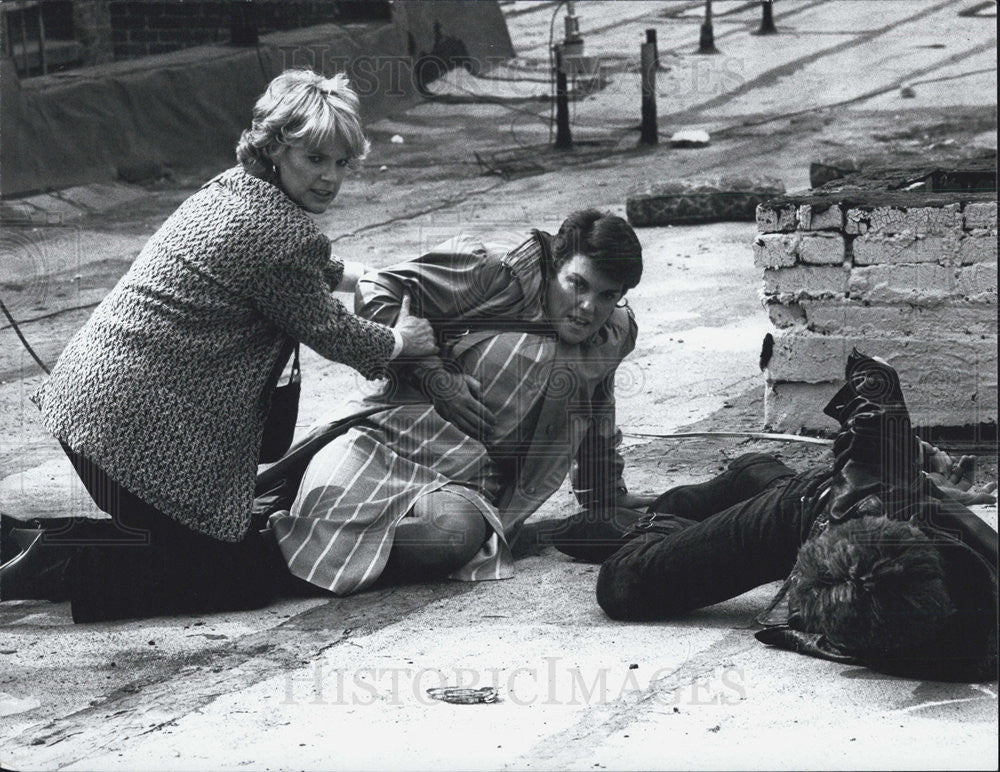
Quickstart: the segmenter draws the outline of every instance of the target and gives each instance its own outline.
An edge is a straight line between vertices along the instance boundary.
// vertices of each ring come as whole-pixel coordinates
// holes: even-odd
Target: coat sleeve
[[[359,316],[386,324],[395,324],[403,295],[409,293],[412,302],[411,311],[413,315],[427,318],[434,327],[470,316],[485,317],[504,314],[517,309],[524,299],[520,286],[498,255],[489,253],[483,245],[474,241],[458,238],[445,243],[416,259],[365,275],[358,283],[355,293],[355,310]]]
[[[599,383],[592,396],[590,426],[578,449],[573,465],[571,479],[575,495],[581,504],[592,509],[613,505],[618,492],[627,492],[623,477],[624,461],[617,449],[621,439],[621,433],[616,424],[614,384],[617,366],[610,370],[606,377]],[[627,329],[619,345],[619,359],[623,358],[634,349],[637,332],[637,327],[632,313],[627,313]]]
[[[259,311],[285,333],[329,359],[352,367],[368,378],[384,377],[394,346],[394,335],[388,327],[352,314],[330,294],[329,280],[343,272],[329,258],[329,240],[324,236],[318,235],[309,239],[293,254],[279,256],[267,269],[256,272],[253,277],[252,292]]]
[[[343,261],[336,257],[331,255],[329,259],[323,264],[322,273],[324,281],[331,292],[336,290],[340,284],[344,276],[345,270],[345,265]]]
[[[618,490],[626,491],[623,478],[624,462],[616,448],[622,434],[616,429],[613,386],[614,372],[598,387],[591,401],[591,418],[588,430],[577,451],[572,470],[572,483],[575,495],[580,503],[589,508],[600,508],[614,503]]]

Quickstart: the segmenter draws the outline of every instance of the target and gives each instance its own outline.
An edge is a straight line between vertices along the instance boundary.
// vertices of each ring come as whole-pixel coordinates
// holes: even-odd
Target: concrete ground
[[[996,768],[997,685],[918,682],[768,649],[754,640],[752,619],[776,588],[764,587],[669,624],[622,624],[606,619],[592,596],[596,569],[546,549],[529,549],[512,580],[472,584],[451,582],[383,589],[344,599],[285,599],[259,612],[170,618],[74,627],[66,604],[15,602],[0,605],[0,761],[8,769],[647,768]],[[378,267],[415,254],[461,231],[509,241],[536,227],[553,230],[571,209],[593,205],[623,214],[627,193],[650,182],[728,173],[769,174],[793,190],[808,187],[808,162],[828,155],[942,151],[996,144],[995,6],[964,16],[974,0],[888,0],[878,3],[808,0],[775,3],[778,37],[751,37],[760,17],[756,3],[713,2],[717,56],[695,57],[702,2],[576,2],[587,53],[601,58],[606,84],[572,104],[575,151],[549,152],[547,48],[555,2],[505,5],[518,58],[475,77],[456,71],[432,86],[436,96],[407,113],[371,126],[374,154],[320,221],[341,255]],[[751,254],[752,222],[642,230],[647,275],[629,298],[641,326],[637,350],[621,369],[618,385],[619,421],[627,433],[760,429],[763,386],[756,359],[769,322],[758,300],[759,279]],[[2,296],[40,356],[50,363],[163,219],[212,169],[138,186],[91,186],[4,204]],[[23,517],[95,513],[56,444],[47,436],[27,398],[42,376],[8,327],[0,327],[0,510]],[[654,440],[626,436],[627,479],[634,490],[654,491],[714,474],[730,457],[752,450],[772,450],[800,469],[824,459],[823,447],[732,439]],[[663,66],[658,81],[661,146],[638,149],[638,44],[656,27]],[[303,428],[348,389],[363,386],[352,372],[307,352],[300,422]],[[450,705],[428,699],[426,689],[444,685],[497,686],[500,700],[490,705]],[[708,129],[714,143],[702,150],[671,150],[665,140],[678,127]],[[565,488],[537,516],[560,516],[573,504]],[[984,457],[979,481],[996,480],[996,455]],[[996,506],[978,510],[996,527]]]

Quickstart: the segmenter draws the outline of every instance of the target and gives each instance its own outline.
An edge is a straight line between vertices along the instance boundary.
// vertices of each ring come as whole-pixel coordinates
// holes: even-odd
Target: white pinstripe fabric
[[[488,448],[440,417],[430,404],[387,405],[386,411],[367,418],[320,450],[311,460],[290,513],[271,517],[279,542],[292,574],[343,596],[364,589],[379,577],[389,556],[395,527],[420,497],[445,486],[477,507],[494,532],[473,560],[452,576],[469,580],[506,578],[513,574],[512,561],[503,533],[505,525],[492,502],[512,480],[506,480],[489,453],[502,448],[522,449],[535,428],[525,424],[543,396],[556,352],[556,342],[548,337],[519,332],[502,332],[485,338],[462,353],[462,367],[482,384],[482,399],[496,417],[496,429]]]

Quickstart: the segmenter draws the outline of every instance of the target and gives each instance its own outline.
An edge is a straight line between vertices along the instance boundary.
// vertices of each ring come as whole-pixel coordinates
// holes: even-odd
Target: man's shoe
[[[585,509],[561,520],[553,522],[545,535],[546,541],[563,553],[579,560],[594,563],[601,563],[613,554],[625,544],[632,528],[642,516],[638,511],[617,507],[610,516],[605,512],[597,512]]]

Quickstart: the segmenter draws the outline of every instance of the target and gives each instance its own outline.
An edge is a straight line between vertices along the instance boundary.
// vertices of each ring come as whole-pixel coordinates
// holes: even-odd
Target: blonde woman
[[[275,78],[254,107],[252,126],[243,133],[236,150],[240,165],[218,175],[182,204],[150,240],[130,268],[64,350],[51,376],[33,396],[46,426],[62,444],[95,501],[114,518],[61,532],[43,531],[25,551],[0,569],[0,598],[70,596],[75,621],[258,607],[269,600],[271,579],[265,567],[266,550],[259,533],[250,528],[250,512],[262,433],[273,390],[271,374],[294,340],[371,378],[383,375],[394,356],[423,356],[436,352],[430,324],[405,312],[393,328],[354,316],[329,294],[334,290],[351,290],[356,280],[331,253],[331,243],[306,213],[322,214],[335,198],[348,169],[370,149],[358,116],[358,99],[343,75],[326,78],[307,70],[292,70]],[[69,540],[84,546],[71,549],[52,546]]]

